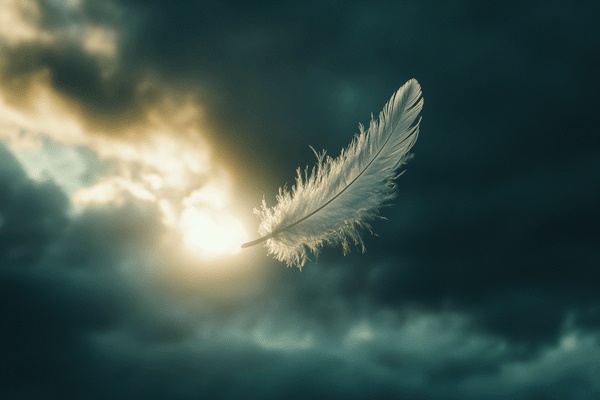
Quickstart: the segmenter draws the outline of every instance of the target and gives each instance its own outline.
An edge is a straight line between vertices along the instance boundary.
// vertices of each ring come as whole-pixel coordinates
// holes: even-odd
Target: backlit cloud
[[[190,248],[214,255],[234,251],[246,237],[245,228],[225,205],[234,206],[227,171],[212,159],[212,150],[208,142],[202,106],[189,94],[179,92],[141,71],[135,73],[132,98],[137,98],[136,112],[128,117],[122,117],[126,110],[116,112],[121,116],[104,128],[98,121],[107,119],[95,109],[79,102],[79,94],[63,90],[56,80],[60,71],[37,56],[24,55],[39,63],[30,69],[19,70],[11,63],[0,65],[3,84],[0,93],[0,135],[24,166],[30,178],[40,181],[51,179],[63,189],[75,207],[108,204],[122,205],[130,199],[156,205],[167,227],[181,231]],[[79,57],[83,62],[90,60],[97,87],[108,87],[114,84],[112,74],[123,74],[118,69],[120,32],[111,25],[104,26],[87,15],[88,3],[79,1],[51,4],[11,1],[3,11],[2,18],[13,22],[0,30],[0,39],[12,54],[21,54],[28,47],[58,58],[58,64],[62,63],[60,57]],[[221,195],[211,201],[198,201],[200,193],[217,192]],[[100,11],[119,16],[118,6],[109,4]],[[79,86],[78,91],[95,90],[91,80],[89,90]],[[76,75],[65,78],[77,80]],[[229,229],[236,233],[229,236]]]

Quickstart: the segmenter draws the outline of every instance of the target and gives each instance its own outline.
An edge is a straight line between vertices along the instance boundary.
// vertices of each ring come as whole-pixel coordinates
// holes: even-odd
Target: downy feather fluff
[[[359,125],[360,134],[356,135],[350,145],[335,159],[328,156],[323,152],[317,154],[317,164],[311,169],[298,169],[295,185],[290,192],[287,188],[280,188],[277,197],[278,204],[273,207],[267,206],[263,198],[262,208],[253,210],[261,219],[259,229],[260,239],[241,245],[245,248],[265,241],[269,254],[290,266],[297,265],[300,269],[307,260],[310,251],[316,256],[324,245],[341,245],[345,255],[349,250],[349,241],[365,250],[360,234],[362,228],[370,229],[369,222],[379,216],[379,208],[394,197],[394,180],[398,175],[398,170],[410,157],[409,152],[418,136],[420,118],[418,117],[423,105],[420,85],[412,78],[393,95],[380,114],[378,121],[372,119],[368,131]]]

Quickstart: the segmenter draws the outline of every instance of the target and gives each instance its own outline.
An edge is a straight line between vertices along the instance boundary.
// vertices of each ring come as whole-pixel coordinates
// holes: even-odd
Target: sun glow
[[[179,227],[183,235],[183,240],[188,249],[193,251],[206,258],[212,258],[237,254],[241,250],[241,245],[248,237],[247,233],[240,221],[232,215],[227,205],[230,197],[224,188],[216,182],[212,182],[193,192],[183,200],[183,208],[179,220]]]
[[[218,213],[207,210],[195,208],[188,208],[182,213],[181,218],[180,227],[183,234],[183,240],[186,246],[191,250],[196,251],[201,255],[208,258],[215,258],[221,256],[233,255],[238,253],[241,249],[240,245],[247,239],[247,234],[240,221],[231,215],[225,212]]]

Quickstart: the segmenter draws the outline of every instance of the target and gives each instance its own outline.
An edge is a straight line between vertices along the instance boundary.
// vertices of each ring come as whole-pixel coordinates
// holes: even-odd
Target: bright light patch
[[[155,202],[157,199],[156,195],[149,191],[141,184],[119,177],[105,177],[100,179],[97,183],[89,187],[84,187],[74,192],[71,198],[74,205],[101,204],[107,204],[111,203],[119,205],[125,202],[124,194],[127,193],[134,198],[148,202]]]
[[[215,258],[220,256],[233,255],[239,252],[241,248],[240,245],[247,240],[247,234],[241,222],[225,211],[213,212],[207,210],[195,208],[188,208],[181,215],[180,227],[183,234],[183,239],[186,246],[190,249],[197,252],[204,257]]]
[[[180,215],[179,227],[183,235],[183,239],[186,246],[203,257],[212,258],[223,256],[233,255],[239,252],[241,244],[248,240],[247,233],[241,222],[229,212],[228,205],[231,196],[227,189],[226,179],[210,182],[190,194],[182,203],[183,209]]]

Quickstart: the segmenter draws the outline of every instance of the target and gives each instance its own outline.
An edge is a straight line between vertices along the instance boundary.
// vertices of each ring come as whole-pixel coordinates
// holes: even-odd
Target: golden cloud
[[[44,15],[39,3],[33,0],[21,1],[10,0],[0,13],[0,56],[26,54],[20,64],[1,56],[0,71],[0,137],[17,156],[32,179],[53,179],[70,197],[75,210],[98,205],[121,205],[127,201],[156,204],[166,230],[177,230],[189,247],[209,256],[233,253],[246,238],[246,232],[235,213],[229,173],[213,160],[202,106],[191,91],[185,93],[168,85],[150,73],[139,74],[125,86],[134,88],[128,100],[114,116],[95,109],[90,98],[95,95],[80,87],[81,96],[71,95],[57,84],[56,69],[44,61],[44,54],[66,57],[63,64],[87,67],[92,74],[91,82],[100,81],[88,90],[109,88],[119,91],[120,79],[114,79],[119,57],[119,32],[112,27],[89,23],[80,1],[70,1],[53,10],[62,24],[55,24],[50,28],[43,26]],[[107,166],[90,182],[92,165],[99,163]],[[70,154],[59,162],[55,158]],[[87,155],[76,149],[87,149]],[[37,63],[29,64],[23,61],[32,60]]]

